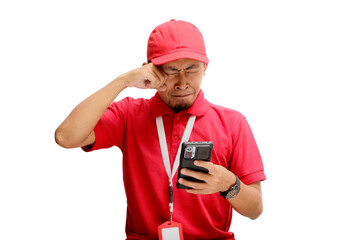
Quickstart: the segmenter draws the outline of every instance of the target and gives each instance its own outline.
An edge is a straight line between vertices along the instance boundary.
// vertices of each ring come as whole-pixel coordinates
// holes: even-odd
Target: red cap
[[[201,62],[208,63],[209,61],[206,54],[204,39],[199,29],[189,22],[181,21],[177,21],[173,19],[158,26],[151,33],[148,41],[147,56],[147,60],[156,65],[160,65],[175,60],[186,58],[197,60]]]

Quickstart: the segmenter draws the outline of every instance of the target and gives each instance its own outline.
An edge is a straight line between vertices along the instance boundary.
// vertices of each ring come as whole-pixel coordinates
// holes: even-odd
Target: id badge
[[[169,220],[161,225],[158,226],[158,230],[159,238],[161,240],[183,240],[183,232],[182,225],[173,221],[171,224]]]

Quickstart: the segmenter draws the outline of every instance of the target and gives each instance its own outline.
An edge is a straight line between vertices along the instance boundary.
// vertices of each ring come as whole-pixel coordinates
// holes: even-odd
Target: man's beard
[[[191,105],[190,103],[183,103],[181,104],[177,104],[172,107],[171,107],[174,111],[178,113],[179,112],[183,110],[187,109],[192,106]]]

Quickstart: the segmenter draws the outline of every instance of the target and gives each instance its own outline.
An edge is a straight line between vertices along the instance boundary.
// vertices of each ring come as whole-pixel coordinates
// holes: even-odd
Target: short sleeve
[[[262,181],[266,179],[264,172],[263,162],[257,145],[255,141],[254,136],[245,117],[240,123],[233,134],[233,152],[230,164],[230,170],[238,176],[242,182],[246,184],[250,184],[258,181]]]
[[[105,148],[109,148],[113,146],[118,146],[120,149],[123,143],[126,126],[126,121],[127,111],[128,105],[132,98],[126,98],[117,102],[113,102],[106,110],[96,125],[94,129],[95,137],[95,144],[82,147],[83,150],[87,152],[91,151]]]

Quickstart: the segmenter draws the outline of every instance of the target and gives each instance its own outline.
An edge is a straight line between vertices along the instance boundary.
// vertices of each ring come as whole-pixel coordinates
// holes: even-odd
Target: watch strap
[[[232,186],[226,191],[224,192],[220,192],[221,197],[223,197],[225,199],[230,199],[236,197],[240,190],[240,181],[238,177],[234,174],[234,175],[236,178],[236,183]]]

